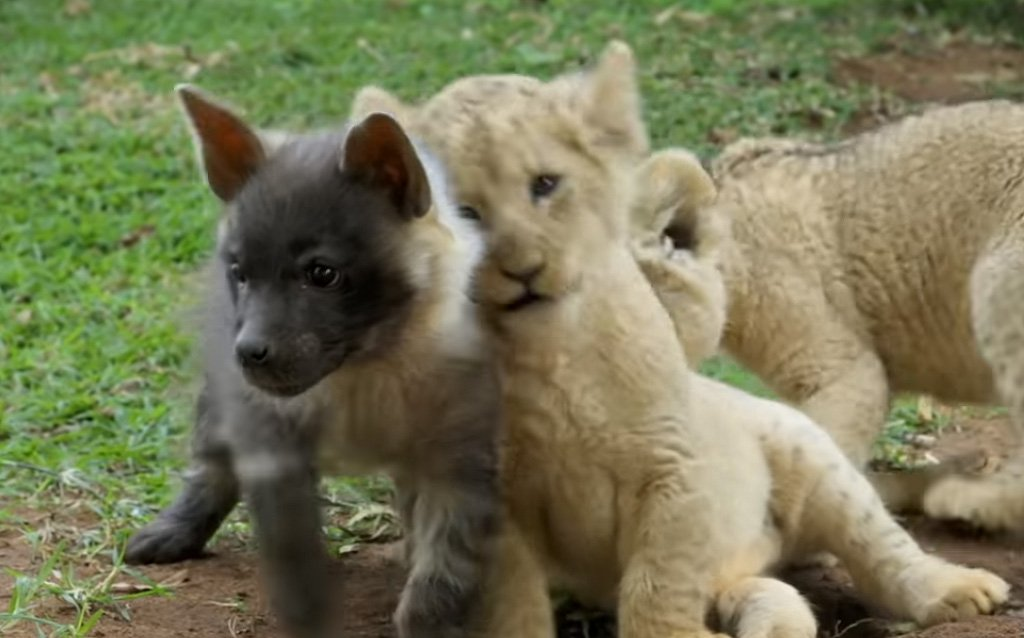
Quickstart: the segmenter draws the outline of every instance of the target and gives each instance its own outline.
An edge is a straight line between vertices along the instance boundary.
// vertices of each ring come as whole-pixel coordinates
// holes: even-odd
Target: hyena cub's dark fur
[[[443,179],[388,115],[374,114],[347,130],[305,135],[264,134],[253,130],[236,115],[191,86],[179,86],[177,92],[194,134],[209,186],[226,205],[210,270],[209,312],[203,348],[205,381],[198,403],[192,469],[178,498],[129,541],[126,558],[131,563],[172,562],[196,556],[242,496],[248,504],[276,612],[293,633],[301,637],[328,636],[326,553],[321,542],[317,487],[319,472],[387,471],[395,481],[408,538],[411,572],[396,615],[400,636],[461,636],[482,579],[498,519],[497,447],[497,382],[464,292],[480,242],[446,202]]]

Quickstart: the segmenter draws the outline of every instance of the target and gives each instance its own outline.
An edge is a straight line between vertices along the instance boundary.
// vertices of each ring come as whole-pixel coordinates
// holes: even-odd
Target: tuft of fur
[[[449,169],[457,203],[485,229],[488,247],[474,277],[473,289],[499,365],[504,411],[501,478],[507,514],[494,571],[485,593],[479,635],[491,638],[552,638],[554,630],[548,590],[551,585],[616,611],[623,638],[708,638],[710,611],[718,631],[732,631],[735,638],[813,636],[817,627],[807,603],[792,589],[769,576],[773,568],[818,550],[838,555],[867,599],[896,614],[926,625],[988,612],[1007,598],[1007,584],[989,572],[960,567],[925,553],[886,511],[871,486],[823,430],[794,408],[754,397],[691,371],[673,321],[638,265],[630,217],[636,195],[636,169],[648,157],[630,51],[623,43],[614,43],[590,71],[545,82],[484,79],[485,94],[474,94],[472,78],[453,82],[454,99],[444,90],[421,106],[446,124],[425,138]]]
[[[856,464],[865,465],[894,393],[925,393],[947,401],[1008,405],[1014,429],[1024,433],[1024,271],[1024,106],[999,100],[938,107],[835,144],[815,144],[789,139],[744,139],[729,145],[711,166],[721,192],[707,215],[729,217],[732,229],[723,261],[729,300],[723,347],[780,393],[824,426]],[[1024,446],[999,471],[985,475],[967,475],[954,466],[872,476],[892,508],[922,509],[932,517],[962,519],[989,530],[1024,530]]]
[[[204,381],[197,404],[192,468],[177,499],[129,541],[125,558],[130,563],[173,562],[197,555],[241,497],[248,504],[275,611],[292,634],[312,638],[330,634],[326,554],[320,536],[317,478],[323,473],[387,472],[397,484],[400,515],[408,532],[410,572],[395,618],[400,637],[463,637],[481,586],[498,524],[499,505],[497,444],[499,409],[495,372],[465,291],[483,245],[478,232],[453,212],[443,171],[426,150],[410,141],[395,120],[379,113],[339,130],[302,134],[256,132],[224,105],[190,85],[177,90],[192,129],[207,183],[224,204],[216,254],[209,265],[208,310],[203,343]]]

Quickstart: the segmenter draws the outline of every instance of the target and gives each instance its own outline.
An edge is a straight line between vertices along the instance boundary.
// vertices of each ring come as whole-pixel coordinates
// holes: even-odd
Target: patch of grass
[[[950,415],[944,411],[933,411],[929,401],[900,398],[894,404],[882,433],[875,442],[874,451],[874,461],[877,466],[892,469],[911,468],[928,462],[924,457],[926,446],[919,445],[923,437],[930,437],[938,434],[951,422]]]
[[[859,4],[834,1],[754,3],[737,0],[690,0],[670,6],[657,0],[534,3],[517,0],[486,2],[390,0],[380,2],[303,0],[206,2],[9,0],[0,4],[0,79],[0,247],[0,380],[0,499],[9,510],[79,512],[93,517],[74,542],[62,544],[24,522],[4,524],[36,535],[37,568],[17,572],[9,609],[0,615],[0,633],[24,622],[43,635],[87,635],[97,613],[117,615],[119,596],[108,586],[115,580],[144,583],[142,576],[121,566],[118,556],[128,534],[169,501],[185,459],[196,375],[190,350],[194,275],[211,248],[218,208],[199,178],[190,141],[171,97],[171,86],[186,79],[226,98],[263,126],[304,127],[332,124],[343,118],[355,89],[370,82],[382,84],[408,100],[423,96],[464,73],[518,71],[547,77],[587,62],[612,36],[627,39],[637,51],[651,134],[655,145],[680,144],[711,154],[721,141],[737,135],[789,134],[833,138],[867,94],[829,83],[829,61],[833,55],[862,53],[909,26],[908,17]],[[377,506],[386,493],[379,483],[335,481],[326,490],[338,508],[329,531],[339,552],[362,538],[390,534],[390,514]],[[764,395],[767,391],[753,376],[723,358],[707,363],[708,373]],[[238,511],[220,533],[221,539],[249,540],[243,511]],[[917,32],[939,33],[944,21],[930,14],[909,18]],[[41,599],[64,601],[61,620],[34,615]],[[91,573],[75,568],[83,563],[97,566]]]

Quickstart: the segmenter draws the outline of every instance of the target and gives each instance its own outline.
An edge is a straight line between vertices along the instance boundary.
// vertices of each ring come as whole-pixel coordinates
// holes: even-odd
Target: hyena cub
[[[496,438],[499,421],[496,378],[464,293],[480,241],[450,207],[438,169],[390,117],[377,113],[344,130],[300,135],[265,134],[252,129],[227,108],[186,84],[176,89],[193,133],[209,187],[225,205],[210,275],[204,354],[205,384],[199,401],[192,472],[177,499],[129,542],[126,558],[130,563],[171,562],[196,556],[242,495],[247,501],[276,612],[297,637],[329,635],[325,575],[328,559],[320,538],[317,481],[320,471],[386,471],[395,481],[410,542],[411,573],[395,616],[400,636],[459,636],[478,592],[498,517]]]

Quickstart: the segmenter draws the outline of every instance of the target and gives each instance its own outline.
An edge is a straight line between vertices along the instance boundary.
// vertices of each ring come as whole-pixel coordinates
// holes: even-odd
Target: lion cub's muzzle
[[[514,312],[541,301],[547,298],[535,291],[535,282],[544,269],[544,265],[537,265],[517,270],[510,270],[503,267],[499,269],[502,276],[514,282],[518,282],[521,287],[521,293],[511,301],[503,304],[502,309],[507,312]]]

